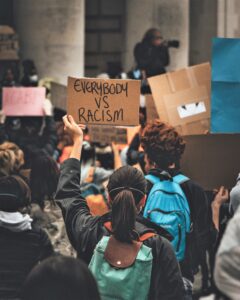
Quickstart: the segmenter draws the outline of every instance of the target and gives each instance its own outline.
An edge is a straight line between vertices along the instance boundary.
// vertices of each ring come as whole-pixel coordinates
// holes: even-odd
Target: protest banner
[[[44,87],[3,87],[3,101],[2,105],[3,107],[3,111],[6,116],[44,116],[44,111],[43,107],[45,98],[45,92],[46,92]]]
[[[209,63],[202,64],[165,74],[149,78],[148,80],[159,117],[162,121],[167,122],[174,126],[180,133],[186,135],[203,133],[209,130],[210,108],[210,67]]]
[[[88,124],[97,125],[95,124],[103,125],[126,126],[134,126],[139,124],[139,112],[140,90],[140,81],[134,80],[101,79],[83,78],[79,79],[70,77],[68,78],[67,101],[67,108],[68,114],[71,114],[78,123]]]
[[[240,152],[240,134],[209,134],[207,135],[199,135],[185,136],[184,138],[186,142],[186,148],[181,163],[181,169],[185,175],[198,183],[206,190],[212,190],[223,185],[227,188],[232,188],[235,184],[239,172],[240,158],[239,154]]]
[[[239,59],[240,45],[240,39],[220,38],[216,38],[213,40],[212,57],[212,81],[211,104],[211,133],[240,133],[240,100],[239,96],[240,92],[240,63]]]
[[[15,32],[11,27],[4,25],[0,25],[0,60],[17,60],[19,59],[18,52],[19,49],[18,38]]]
[[[54,107],[55,107],[62,110],[66,111],[67,109],[67,87],[64,85],[54,82],[52,82],[51,85],[51,101]]]

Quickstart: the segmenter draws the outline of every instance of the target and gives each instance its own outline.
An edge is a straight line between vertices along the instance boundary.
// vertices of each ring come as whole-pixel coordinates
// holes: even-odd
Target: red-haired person
[[[188,229],[185,237],[184,248],[181,259],[179,259],[181,269],[183,277],[186,278],[190,288],[194,278],[194,274],[206,253],[210,238],[210,233],[211,215],[208,200],[203,189],[198,184],[184,176],[181,172],[180,165],[180,161],[185,149],[185,143],[182,137],[173,127],[156,119],[154,122],[146,126],[141,139],[141,144],[145,153],[145,168],[146,168],[148,183],[147,191],[148,197],[145,208],[149,211],[144,211],[144,215],[151,221],[155,221],[158,219],[164,223],[167,219],[171,221],[168,225],[166,222],[165,226],[174,226],[170,224],[175,219],[178,223],[177,225],[179,230],[180,216],[175,205],[179,206],[179,213],[181,209],[180,201],[182,201],[182,207],[185,207],[187,215],[189,219]],[[167,180],[170,189],[172,181],[179,194],[178,196],[164,193],[166,191],[160,191],[157,197],[162,197],[159,201],[157,209],[149,210],[149,202],[152,196],[151,192],[156,184],[165,184]],[[161,205],[168,207],[167,211],[161,213]],[[178,247],[181,238],[183,234],[178,237]],[[170,218],[169,212],[173,211]],[[178,199],[179,203],[174,203]]]

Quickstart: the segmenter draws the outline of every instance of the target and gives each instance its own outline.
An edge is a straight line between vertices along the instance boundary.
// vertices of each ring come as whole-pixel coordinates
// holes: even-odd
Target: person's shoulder
[[[196,190],[197,191],[204,191],[203,187],[198,183],[190,178],[184,174],[181,174],[187,177],[188,179],[180,185],[184,186],[183,187],[185,186],[189,188],[194,191]]]

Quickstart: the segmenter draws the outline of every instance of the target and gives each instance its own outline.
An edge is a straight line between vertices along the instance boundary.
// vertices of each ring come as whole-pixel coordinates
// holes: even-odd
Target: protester
[[[147,195],[148,193],[147,206],[150,200],[151,191],[158,182],[168,182],[169,187],[171,182],[176,182],[175,187],[177,192],[173,194],[169,193],[169,202],[164,201],[165,198],[156,199],[156,204],[159,200],[161,205],[172,205],[172,211],[175,199],[173,195],[180,194],[179,199],[175,203],[181,213],[185,214],[185,222],[188,221],[189,229],[185,233],[181,231],[182,239],[178,234],[174,235],[174,239],[179,239],[178,243],[181,247],[181,242],[185,242],[183,250],[183,257],[180,261],[181,270],[184,277],[192,283],[194,279],[194,276],[201,261],[210,242],[210,223],[211,225],[210,213],[207,198],[202,188],[196,183],[182,175],[180,169],[180,160],[185,148],[185,143],[183,139],[173,127],[158,120],[151,124],[147,125],[143,133],[141,141],[142,146],[145,152],[146,171],[150,176],[148,182]],[[169,215],[151,215],[155,221],[158,218],[163,219]],[[169,224],[165,224],[172,232],[174,224]],[[186,234],[186,238],[183,240],[184,234]],[[182,204],[184,207],[183,211],[181,208]],[[159,211],[162,209],[159,206]],[[178,181],[180,177],[180,182]]]
[[[0,151],[4,151],[2,152],[9,150],[13,152],[15,159],[15,160],[14,164],[12,168],[12,172],[15,174],[19,174],[25,162],[24,159],[24,154],[22,150],[15,144],[10,142],[4,142],[4,143],[0,145]]]
[[[56,194],[56,203],[61,207],[68,235],[72,244],[77,251],[79,257],[89,264],[96,246],[103,236],[111,236],[111,229],[106,227],[106,222],[112,222],[112,228],[114,236],[122,243],[126,241],[131,244],[145,233],[150,233],[153,237],[144,240],[143,244],[152,250],[153,260],[151,279],[151,285],[149,293],[149,299],[183,299],[183,285],[181,276],[177,262],[173,251],[168,241],[158,235],[153,229],[149,229],[144,220],[138,215],[135,222],[135,210],[140,211],[145,201],[145,181],[141,172],[131,167],[122,167],[111,175],[108,185],[109,200],[113,207],[113,214],[109,213],[101,217],[93,217],[90,213],[85,199],[81,196],[79,183],[80,181],[80,175],[79,162],[81,158],[81,154],[83,139],[83,133],[81,128],[76,124],[71,116],[64,116],[65,129],[70,133],[74,141],[72,152],[69,159],[65,161],[61,168],[61,173],[58,188]],[[124,290],[124,285],[123,287],[119,281],[119,286]],[[137,231],[135,236],[133,231]]]
[[[23,287],[22,300],[68,300],[100,300],[100,298],[95,280],[85,264],[78,260],[61,256],[60,256],[47,259],[33,269],[29,275]]]
[[[16,162],[15,156],[13,152],[14,151],[8,150],[4,150],[0,149],[0,177],[5,176],[12,174],[13,174],[14,170],[15,160]]]
[[[127,163],[130,165],[134,165],[139,164],[144,173],[145,171],[144,153],[140,148],[141,145],[140,138],[144,129],[146,125],[146,112],[142,107],[140,110],[139,117],[139,121],[141,126],[139,132],[135,134],[135,135],[129,145],[127,153]]]
[[[239,240],[240,232],[240,208],[238,207],[232,220],[230,220],[221,242],[220,246],[217,253],[215,264],[214,277],[216,285],[221,292],[232,300],[239,300],[240,284],[240,238]]]
[[[96,163],[96,157],[97,159],[96,153],[95,146],[89,142],[85,141],[84,141],[82,150],[81,163],[81,184],[88,183],[93,183],[99,187],[100,191],[103,187],[103,183],[107,180],[108,180],[113,171],[118,168],[121,167],[121,160],[119,154],[118,149],[114,144],[112,145],[114,160],[114,169],[108,170],[104,168],[100,165]]]
[[[18,176],[5,176],[0,179],[0,261],[0,299],[18,299],[21,287],[26,277],[34,265],[53,254],[53,249],[50,241],[46,233],[40,229],[35,229],[32,225],[32,220],[26,211],[30,204],[30,199],[31,193],[29,188],[23,179]]]
[[[53,196],[56,190],[59,176],[59,169],[57,164],[55,160],[43,152],[40,152],[33,158],[32,163],[30,174],[29,182],[31,190],[32,203],[31,208],[31,218],[33,219],[33,223],[36,228],[44,229],[47,233],[53,245],[55,252],[64,255],[70,256],[74,256],[75,252],[71,246],[67,236],[65,227],[61,212],[61,211],[53,199]]]
[[[29,168],[31,164],[31,160],[33,153],[42,150],[51,156],[54,154],[57,144],[57,139],[56,132],[55,123],[50,111],[49,104],[49,100],[45,100],[45,111],[46,115],[43,117],[6,117],[6,121],[2,125],[0,129],[0,143],[7,141],[14,143],[20,147],[23,151],[25,156],[25,167]]]
[[[7,68],[4,73],[3,78],[1,82],[1,87],[12,87],[17,86],[17,82],[16,77],[12,68]]]
[[[21,80],[21,85],[27,87],[37,87],[38,85],[38,76],[36,67],[34,61],[27,59],[22,62],[23,70],[23,77]]]
[[[240,284],[240,278],[239,274],[240,266],[239,256],[240,252],[240,243],[239,239],[240,229],[239,225],[240,215],[239,201],[240,197],[239,182],[239,176],[238,176],[236,184],[232,189],[230,195],[230,210],[232,214],[234,214],[233,218],[229,221],[224,231],[220,233],[220,244],[217,253],[215,257],[214,272],[214,282],[219,290],[215,292],[219,295],[219,291],[224,295],[234,300],[239,298]],[[219,231],[221,222],[220,213],[220,208],[222,204],[228,200],[228,191],[223,192],[223,188],[219,192],[215,199],[216,203],[212,205],[215,218],[216,227]]]

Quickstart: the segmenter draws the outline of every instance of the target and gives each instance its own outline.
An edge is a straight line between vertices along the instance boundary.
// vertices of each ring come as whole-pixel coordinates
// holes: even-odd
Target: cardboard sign
[[[2,25],[0,27],[0,60],[17,60],[19,59],[18,52],[19,49],[18,38],[16,34],[12,28],[8,26]]]
[[[240,160],[240,134],[211,134],[207,135],[201,135],[185,136],[186,143],[186,149],[181,162],[181,168],[185,175],[198,183],[206,190],[212,190],[223,185],[228,188],[232,188],[235,184],[239,172]]]
[[[162,75],[152,77],[148,79],[158,114],[161,120],[169,123],[178,129],[180,133],[187,135],[192,134],[199,134],[209,130],[210,108],[210,67],[209,63],[202,64],[180,70]]]
[[[120,145],[126,145],[130,143],[133,137],[139,130],[139,126],[133,127],[118,127],[102,126],[98,126],[90,125],[92,126],[88,126],[90,138],[92,142],[96,142],[104,144],[110,144],[113,142]]]
[[[147,95],[145,95],[146,111],[147,117],[147,121],[149,121],[154,120],[159,118],[159,117],[156,107],[155,103],[151,94]]]
[[[89,133],[91,141],[96,142],[98,142],[104,144],[110,144],[114,142],[118,144],[128,144],[127,128],[123,128],[106,126],[89,126]]]
[[[45,98],[45,87],[5,87],[3,89],[3,111],[6,116],[44,116],[44,111],[43,107]]]
[[[67,87],[63,85],[58,83],[52,82],[51,85],[51,101],[54,107],[61,109],[65,111],[67,110]]]
[[[68,77],[68,93],[67,108],[68,114],[71,114],[78,123],[89,124],[97,125],[95,124],[108,125],[133,126],[139,124],[139,112],[140,90],[140,81],[134,80],[122,80],[110,79],[106,80],[102,79],[91,79],[85,78],[79,79]]]
[[[239,59],[240,47],[240,39],[218,38],[213,39],[212,60],[212,76],[211,115],[211,132],[216,133],[240,133],[240,100],[239,96],[240,92],[240,63]]]

